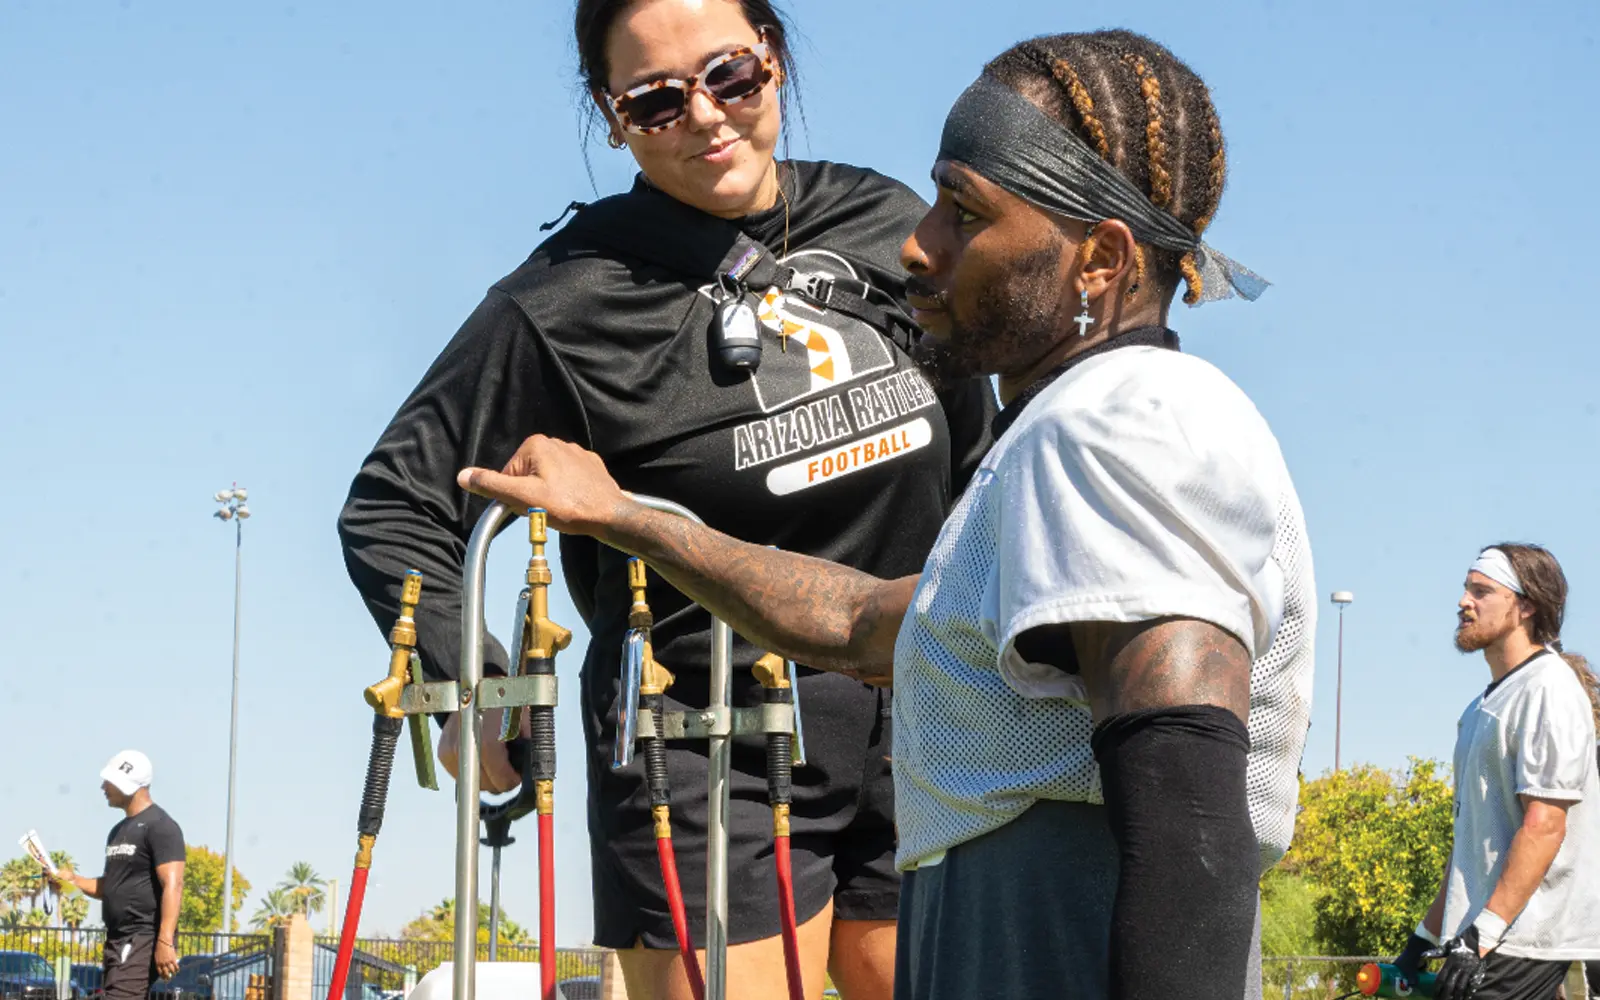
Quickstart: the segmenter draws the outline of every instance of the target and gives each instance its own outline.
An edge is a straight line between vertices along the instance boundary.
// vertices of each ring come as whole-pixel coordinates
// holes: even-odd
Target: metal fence
[[[1329,1000],[1356,991],[1356,978],[1361,966],[1367,963],[1390,961],[1389,957],[1288,956],[1262,959],[1264,1000]]]
[[[346,994],[352,1000],[363,995],[407,989],[418,979],[440,965],[453,960],[453,942],[406,939],[358,939]],[[557,981],[599,976],[605,950],[595,948],[558,948],[556,953]],[[332,954],[337,951],[338,939],[334,937],[319,937],[316,944],[319,955],[314,978],[314,995],[323,996],[331,984]],[[499,943],[496,960],[503,962],[538,962],[537,945]],[[488,961],[488,945],[485,939],[477,948],[478,961]],[[322,954],[330,956],[326,962],[321,959]],[[361,983],[370,987],[363,992]]]
[[[453,942],[404,939],[358,939],[345,1000],[379,1000],[380,996],[407,992],[422,976],[452,958]],[[274,953],[272,934],[217,934],[181,932],[176,936],[180,957],[213,956],[218,974],[212,988],[214,1000],[239,1000],[246,997],[250,976],[271,975]],[[1292,956],[1263,958],[1263,992],[1265,1000],[1329,1000],[1355,990],[1355,978],[1362,964],[1387,958],[1363,957]],[[104,930],[56,927],[0,929],[0,950],[36,953],[51,963],[63,955],[74,965],[101,965],[105,937]],[[557,949],[557,981],[599,976],[604,949]],[[325,998],[331,979],[338,938],[316,938],[312,996]],[[539,958],[536,945],[500,944],[497,952],[499,961],[534,962]],[[488,961],[487,941],[478,946],[478,960]]]
[[[180,932],[175,940],[184,969],[172,982],[184,981],[185,992],[220,1000],[243,1000],[266,995],[265,989],[277,967],[279,934],[216,934]],[[348,1000],[380,1000],[408,992],[422,976],[453,957],[453,942],[403,939],[358,939],[344,998]],[[73,971],[72,977],[85,995],[95,992],[105,944],[105,930],[58,927],[15,927],[0,930],[0,950],[37,954],[52,966],[63,956],[71,966],[92,967]],[[600,976],[604,949],[557,949],[557,978],[559,982]],[[314,941],[312,978],[314,998],[325,997],[331,984],[339,939],[321,936]],[[501,944],[497,950],[498,961],[537,962],[537,945]],[[478,947],[479,961],[488,961],[487,942]]]
[[[35,953],[53,963],[58,956],[66,956],[72,964],[101,965],[106,934],[103,928],[35,927],[12,927],[0,929],[0,951],[18,951]],[[216,955],[231,952],[244,952],[270,949],[272,937],[267,934],[221,934],[178,932],[175,943],[180,956]]]

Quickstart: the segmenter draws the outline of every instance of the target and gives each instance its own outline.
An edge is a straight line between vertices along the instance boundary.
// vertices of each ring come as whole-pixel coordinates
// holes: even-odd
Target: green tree
[[[257,910],[250,919],[250,925],[257,930],[270,929],[287,923],[298,910],[296,901],[285,888],[279,887],[268,891]]]
[[[213,933],[222,932],[222,912],[223,856],[201,845],[187,845],[185,851],[186,856],[183,891],[178,926],[183,931]],[[251,884],[235,866],[233,870],[233,911],[236,915],[246,903]],[[234,916],[229,932],[238,930],[238,917]]]
[[[21,930],[26,926],[23,912],[15,907],[9,907],[0,913],[0,931],[13,932]]]
[[[421,976],[452,957],[446,943],[454,941],[455,900],[447,898],[416,918],[402,928],[399,935],[406,942],[436,942],[441,946],[432,950],[418,950],[414,945],[398,944],[373,946],[380,957],[403,964],[414,964]],[[498,956],[501,961],[536,961],[536,943],[530,933],[502,912],[499,929],[500,952]],[[480,903],[477,939],[477,953],[480,960],[486,960],[488,953],[490,913],[488,903]]]
[[[439,904],[410,922],[400,931],[400,938],[408,940],[441,941],[454,940],[455,899],[445,899]],[[502,912],[499,927],[499,939],[502,944],[519,945],[530,945],[534,943],[530,933]],[[486,946],[489,938],[490,909],[488,903],[479,903],[478,942]]]
[[[18,910],[22,901],[30,898],[36,891],[39,866],[31,857],[25,855],[6,862],[0,869],[0,901],[9,912]]]
[[[325,889],[326,883],[308,862],[296,862],[292,866],[284,881],[279,884],[278,889],[286,893],[293,902],[294,909],[308,916],[312,913],[320,913],[325,903]]]
[[[1317,947],[1315,931],[1317,890],[1306,877],[1277,868],[1265,874],[1261,882],[1262,925],[1261,942],[1263,955],[1271,957],[1315,954]]]
[[[1444,765],[1413,757],[1405,773],[1396,775],[1370,766],[1358,766],[1302,784],[1299,816],[1293,845],[1281,866],[1284,875],[1303,878],[1314,891],[1315,941],[1323,954],[1346,955],[1388,954],[1398,950],[1432,901],[1441,881],[1452,841],[1453,794],[1449,782],[1438,775]]]
[[[61,901],[59,905],[59,910],[62,922],[69,927],[76,929],[80,927],[88,917],[90,906],[88,897],[80,893],[69,896]]]

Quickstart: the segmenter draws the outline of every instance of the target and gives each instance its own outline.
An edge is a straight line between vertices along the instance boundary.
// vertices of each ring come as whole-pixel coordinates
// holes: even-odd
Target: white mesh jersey
[[[1129,346],[1086,359],[1040,393],[989,452],[935,543],[900,632],[895,655],[894,750],[900,868],[933,863],[943,851],[997,829],[1041,799],[1103,803],[1098,770],[1091,751],[1092,720],[1079,678],[1048,665],[1027,663],[1014,650],[1016,636],[1036,626],[1082,621],[1138,621],[1177,615],[1209,621],[1237,636],[1253,654],[1247,790],[1264,869],[1281,858],[1293,834],[1299,768],[1309,719],[1316,607],[1311,555],[1300,506],[1276,440],[1244,393],[1211,364],[1161,347]]]
[[[1489,901],[1499,881],[1513,838],[1522,825],[1525,811],[1519,795],[1568,802],[1566,833],[1560,850],[1522,913],[1513,921],[1499,950],[1510,956],[1557,961],[1600,959],[1600,776],[1597,772],[1595,724],[1587,694],[1567,664],[1548,652],[1522,665],[1470,704],[1459,721],[1454,760],[1456,787],[1454,836],[1443,926],[1446,937],[1461,933]]]

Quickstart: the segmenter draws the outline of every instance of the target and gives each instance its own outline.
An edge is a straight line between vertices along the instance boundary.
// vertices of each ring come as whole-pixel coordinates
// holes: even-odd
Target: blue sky
[[[0,646],[0,729],[9,735],[0,786],[0,836],[36,828],[91,869],[113,816],[99,799],[97,769],[114,750],[139,746],[156,761],[158,794],[194,843],[223,844],[232,589],[232,529],[211,519],[211,494],[236,480],[250,488],[256,517],[246,525],[237,863],[260,891],[298,860],[347,879],[370,714],[359,694],[385,667],[385,647],[345,577],[333,525],[352,473],[393,411],[487,287],[537,245],[537,224],[592,193],[580,147],[568,3],[112,4],[2,0],[0,7]],[[1125,25],[1165,41],[1211,82],[1230,143],[1230,182],[1212,242],[1277,283],[1263,300],[1175,313],[1187,348],[1218,363],[1246,389],[1276,429],[1304,501],[1322,591],[1353,589],[1346,636],[1344,759],[1401,767],[1408,755],[1448,757],[1458,712],[1487,678],[1481,660],[1459,657],[1448,644],[1458,583],[1478,546],[1506,537],[1550,544],[1572,579],[1567,644],[1600,653],[1597,345],[1581,316],[1593,283],[1600,150],[1593,128],[1600,7],[1583,2],[1346,4],[1130,2],[1094,11],[1064,4],[808,0],[797,8],[807,127],[794,153],[871,165],[931,194],[928,173],[944,111],[989,57],[1030,34]],[[386,932],[451,893],[452,799],[398,782],[379,844],[363,932]],[[578,717],[562,706],[564,775],[558,786],[560,943],[584,943],[591,933]],[[1332,766],[1336,617],[1323,615],[1308,774]],[[514,919],[536,920],[532,832],[505,855],[505,901]],[[509,617],[522,551],[507,542],[492,559],[491,624]],[[632,161],[598,143],[588,149],[600,193],[627,185]],[[564,594],[555,615],[577,625]]]

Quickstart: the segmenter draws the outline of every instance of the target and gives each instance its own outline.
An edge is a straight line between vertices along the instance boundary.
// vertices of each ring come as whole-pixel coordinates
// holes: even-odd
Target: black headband
[[[961,163],[1006,190],[1046,210],[1092,224],[1111,217],[1125,222],[1137,240],[1167,250],[1195,255],[1203,286],[1200,302],[1238,295],[1249,301],[1258,298],[1270,282],[1207,246],[1192,230],[1154,203],[1077,135],[1056,122],[1025,97],[992,77],[983,75],[959,97],[945,121],[938,158]]]

